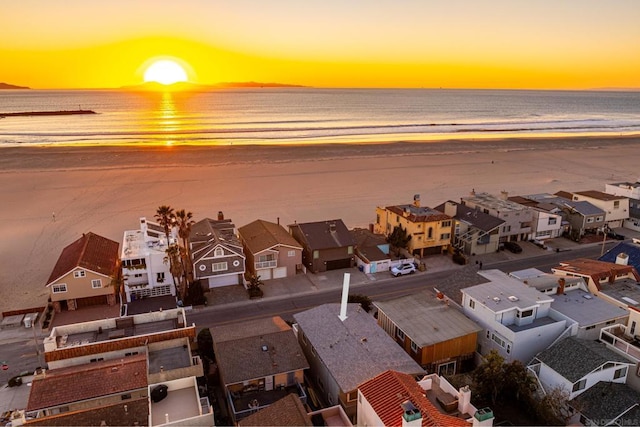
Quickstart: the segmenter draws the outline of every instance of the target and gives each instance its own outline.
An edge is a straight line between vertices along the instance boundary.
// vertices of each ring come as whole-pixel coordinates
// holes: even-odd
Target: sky
[[[144,71],[156,59],[173,59],[183,65],[191,82],[201,84],[248,81],[285,83],[321,87],[569,89],[640,88],[640,0],[266,0],[64,0],[1,0],[0,5],[0,82],[43,88],[106,88],[142,84]]]

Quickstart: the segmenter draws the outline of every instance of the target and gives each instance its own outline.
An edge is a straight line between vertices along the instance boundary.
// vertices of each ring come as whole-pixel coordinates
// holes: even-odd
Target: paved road
[[[292,314],[326,303],[339,303],[341,298],[341,286],[335,288],[297,296],[290,296],[285,299],[276,299],[252,301],[241,306],[220,306],[190,311],[187,315],[188,323],[195,323],[198,329],[241,321],[278,315],[287,320],[292,320]],[[469,265],[463,269],[419,274],[396,278],[384,279],[351,288],[351,293],[365,294],[373,300],[384,300],[415,293],[421,290],[432,290],[435,286],[456,302],[460,300],[459,288],[476,284],[463,281],[471,277],[479,277],[475,272],[478,268],[474,265]],[[551,267],[555,266],[561,261],[585,257],[594,259],[600,256],[601,245],[573,249],[569,251],[547,253],[534,257],[505,261],[483,265],[483,269],[491,269],[495,268],[508,272],[534,267],[546,272],[551,272]]]

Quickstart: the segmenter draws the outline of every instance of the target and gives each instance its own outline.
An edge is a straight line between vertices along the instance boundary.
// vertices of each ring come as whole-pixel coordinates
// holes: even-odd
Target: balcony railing
[[[277,261],[275,260],[271,261],[267,261],[259,262],[255,262],[255,267],[256,269],[273,268],[277,267]]]
[[[261,389],[235,393],[231,392],[227,392],[227,397],[230,403],[235,419],[239,420],[259,410],[269,406],[276,401],[284,397],[291,392],[298,394],[302,404],[306,404],[307,396],[304,389],[297,381],[294,385],[286,387],[277,387],[270,391],[262,390]]]
[[[609,346],[614,348],[619,351],[624,353],[629,356],[637,362],[640,362],[640,341],[634,337],[626,336],[626,326],[617,324],[607,327],[601,329],[600,336],[600,340]]]
[[[201,410],[203,415],[212,413],[212,410],[208,397],[202,397],[200,398],[200,402]]]

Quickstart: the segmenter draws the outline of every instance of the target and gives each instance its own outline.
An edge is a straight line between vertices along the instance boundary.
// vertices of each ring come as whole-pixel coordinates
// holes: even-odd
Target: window
[[[411,349],[414,353],[418,353],[419,348],[416,343],[412,341],[411,344]]]
[[[594,218],[592,217],[590,217],[586,219],[587,224],[588,223],[592,223],[594,222]]]
[[[53,293],[62,293],[67,292],[67,285],[65,284],[55,284],[57,285],[53,285],[52,290],[53,288]]]
[[[619,209],[620,205],[620,201],[614,201],[614,203],[613,208],[615,209]]]
[[[319,252],[318,250],[314,250],[313,253],[313,258],[315,259],[319,259]]]
[[[453,361],[451,362],[445,363],[438,366],[438,375],[443,376],[450,375],[454,375],[456,370],[456,363],[457,362]]]
[[[287,254],[289,258],[290,257],[295,257],[296,251],[294,250],[289,250]]]
[[[405,335],[403,331],[398,328],[396,328],[396,335],[399,339],[403,340],[405,339]]]
[[[121,400],[127,400],[131,399],[131,394],[128,393],[126,394],[121,395]]]
[[[353,246],[348,246],[347,250],[348,254],[351,254],[349,255],[353,254]]]
[[[627,373],[627,367],[622,367],[624,368],[617,369],[614,374],[614,379],[617,379],[625,377]]]
[[[74,271],[74,278],[82,278],[86,276],[86,274],[84,270],[77,270],[79,271]]]
[[[157,282],[159,283],[163,283],[165,278],[165,273],[163,272],[158,272],[157,275]]]
[[[451,225],[451,221],[447,220],[449,221],[443,221],[441,224],[442,227],[450,227]]]
[[[573,385],[572,391],[575,392],[584,389],[586,385],[586,379],[582,379]]]
[[[358,396],[358,394],[357,390],[355,391],[349,392],[347,395],[347,402],[352,402],[356,400]]]
[[[93,289],[97,289],[102,288],[101,279],[93,279],[91,282],[92,287]]]
[[[522,311],[518,310],[517,315],[517,317],[522,318],[529,317],[533,315],[533,309],[529,309],[529,310]]]
[[[228,270],[228,263],[226,262],[220,262],[218,263],[213,263],[212,266],[212,270],[213,272],[222,271]]]
[[[548,225],[555,225],[557,222],[557,217],[549,217],[548,220]]]
[[[277,266],[277,262],[275,254],[263,254],[265,255],[261,255],[256,259],[255,266],[256,269],[268,268]]]
[[[125,353],[125,357],[134,356],[132,355],[136,355],[140,354],[136,351],[132,351],[134,352],[127,352]]]
[[[431,227],[429,227],[428,233],[428,237],[429,239],[433,238],[433,228]]]
[[[217,247],[214,252],[214,257],[220,257],[224,256],[224,251],[221,247]]]
[[[598,222],[600,222],[604,220],[605,219],[601,216],[597,216],[595,220]]]
[[[396,217],[397,223],[400,223],[400,219],[398,215]]]
[[[630,330],[630,334],[631,336],[635,336],[636,322],[637,321],[632,321]]]
[[[440,239],[441,240],[449,240],[450,238],[450,233],[443,233],[445,234],[441,234]]]
[[[475,300],[471,299],[469,299],[469,306],[471,309],[475,309]]]
[[[96,358],[90,359],[90,363],[94,363],[97,362],[102,361],[105,359],[101,357],[102,358]]]

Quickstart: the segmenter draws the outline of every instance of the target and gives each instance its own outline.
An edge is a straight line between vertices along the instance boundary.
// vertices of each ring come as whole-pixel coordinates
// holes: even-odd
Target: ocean
[[[457,90],[441,89],[376,89],[245,88],[239,89],[221,89],[199,92],[130,92],[119,90],[0,90],[0,113],[33,111],[89,109],[95,111],[95,115],[7,117],[0,119],[0,146],[37,145],[68,145],[139,144],[172,145],[293,144],[414,141],[555,136],[614,136],[640,133],[640,92],[600,91]]]

